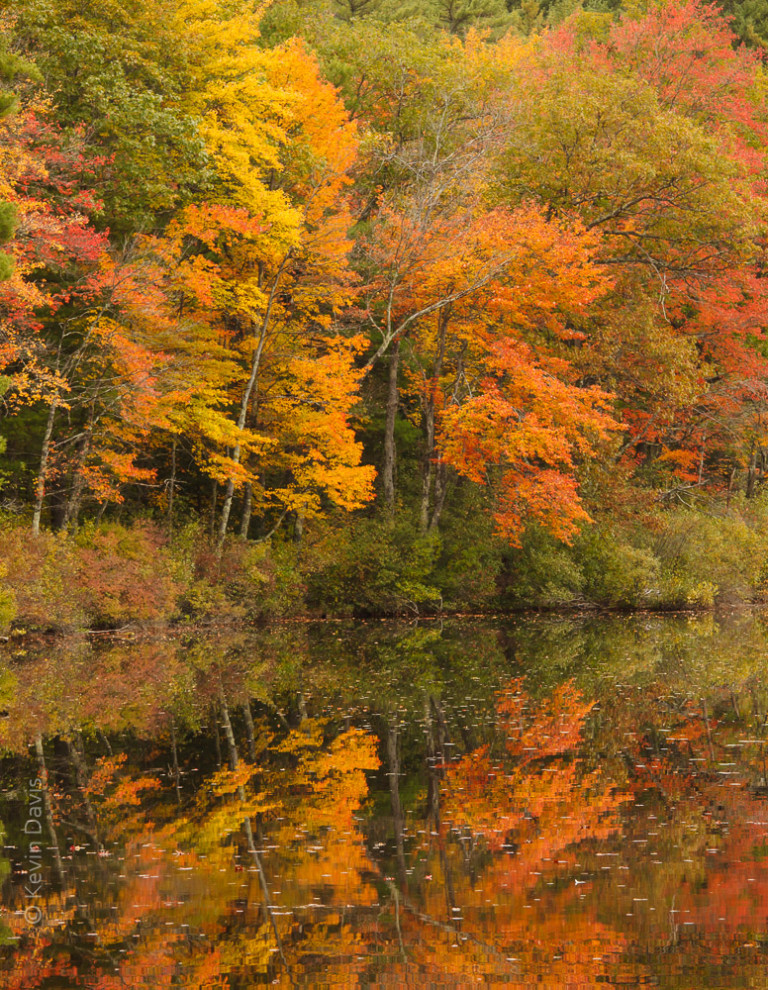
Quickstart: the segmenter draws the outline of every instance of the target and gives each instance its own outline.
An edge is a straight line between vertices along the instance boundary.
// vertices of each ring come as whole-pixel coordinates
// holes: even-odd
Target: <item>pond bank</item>
[[[662,535],[667,548],[645,549],[596,528],[570,547],[534,536],[521,548],[473,547],[473,554],[451,552],[438,536],[396,544],[397,530],[379,532],[376,540],[359,542],[354,555],[330,540],[307,536],[304,542],[248,542],[232,537],[218,556],[208,534],[195,527],[170,534],[152,522],[86,524],[73,534],[43,532],[36,537],[21,524],[0,526],[0,635],[20,630],[101,635],[108,630],[159,628],[171,631],[193,627],[256,625],[284,621],[363,619],[439,620],[451,616],[507,616],[533,611],[561,614],[629,612],[683,612],[762,605],[768,593],[768,547],[757,525],[715,539],[690,518],[689,529],[672,535],[672,521]]]
[[[69,643],[88,642],[95,647],[122,644],[129,646],[156,643],[193,643],[205,639],[216,642],[243,636],[279,635],[284,630],[317,629],[337,630],[343,634],[355,629],[365,634],[377,629],[434,631],[438,633],[445,627],[460,627],[464,625],[520,626],[524,625],[581,627],[595,623],[678,620],[683,621],[723,623],[758,620],[768,615],[768,605],[761,603],[742,603],[737,605],[693,606],[684,609],[660,608],[652,609],[601,607],[517,609],[493,613],[447,612],[414,616],[325,616],[309,615],[278,617],[260,621],[233,618],[127,624],[119,627],[43,629],[26,626],[18,619],[7,634],[0,636],[0,654],[4,648],[7,653],[66,648]]]

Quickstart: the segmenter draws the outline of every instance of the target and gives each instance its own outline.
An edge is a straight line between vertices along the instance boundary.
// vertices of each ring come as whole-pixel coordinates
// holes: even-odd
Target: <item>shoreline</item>
[[[75,640],[134,643],[163,639],[173,639],[213,637],[235,632],[263,632],[271,629],[301,626],[351,626],[360,627],[382,625],[408,627],[447,622],[484,622],[511,623],[526,619],[576,620],[647,617],[690,617],[768,611],[768,602],[736,602],[706,606],[642,608],[615,606],[583,605],[572,607],[529,606],[524,608],[483,612],[461,611],[444,611],[438,614],[409,615],[337,616],[301,614],[264,620],[226,618],[221,621],[198,620],[187,623],[176,621],[152,623],[133,622],[112,628],[79,628],[57,629],[27,628],[23,620],[16,620],[16,628],[0,637],[0,649],[37,643],[59,644]]]

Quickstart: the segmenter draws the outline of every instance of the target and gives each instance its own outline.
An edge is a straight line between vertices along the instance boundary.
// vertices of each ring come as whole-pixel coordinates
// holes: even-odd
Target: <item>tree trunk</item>
[[[435,475],[434,498],[432,514],[429,523],[428,532],[432,533],[438,528],[445,501],[447,490],[447,467],[443,460],[438,455],[435,467]]]
[[[755,491],[756,467],[756,456],[753,450],[747,474],[746,486],[746,490],[745,494],[747,499],[752,499]]]
[[[249,481],[245,486],[244,497],[244,501],[240,529],[240,539],[247,540],[249,531],[252,513],[252,485]]]
[[[425,451],[422,472],[422,495],[420,509],[420,530],[424,535],[429,527],[430,509],[434,472],[433,456],[434,452],[435,426],[434,402],[431,395],[427,399],[424,412],[425,438]]]
[[[407,874],[404,851],[404,820],[399,791],[400,764],[398,750],[398,730],[396,725],[388,724],[387,729],[387,753],[388,775],[396,850],[396,855],[400,882],[404,885]]]
[[[237,748],[226,699],[222,688],[220,692],[221,711],[222,721],[228,746],[230,771],[236,770],[239,762]]]
[[[755,496],[757,482],[761,479],[763,472],[763,457],[762,450],[753,446],[747,475],[746,490],[746,496],[749,500]]]
[[[437,751],[432,700],[430,696],[426,693],[425,700],[426,765],[428,782],[427,801],[427,819],[432,823],[431,828],[435,831],[439,831],[440,821],[440,773],[439,766],[440,762]]]
[[[218,716],[214,707],[211,711],[212,723],[212,730],[214,738],[216,758],[217,769],[221,771],[222,765],[222,758],[221,745],[219,731]]]
[[[171,739],[172,751],[173,769],[177,803],[179,809],[182,805],[181,788],[181,783],[180,770],[178,758],[178,752],[175,728],[175,722],[172,715],[170,722]]]
[[[248,745],[249,762],[253,764],[256,762],[255,735],[255,729],[249,700],[242,705],[245,720],[247,741]]]
[[[252,822],[250,816],[245,816],[242,823],[248,850],[257,868],[258,872],[266,910],[275,936],[277,949],[282,961],[288,972],[291,985],[295,985],[289,965],[285,956],[281,937],[274,913],[274,909],[260,855],[254,841]],[[231,771],[236,770],[239,764],[239,756],[229,714],[225,693],[222,685],[220,693],[221,712],[229,749],[229,761]],[[238,796],[242,804],[246,804],[246,792],[243,784],[238,784]]]
[[[422,497],[420,509],[420,529],[424,535],[436,525],[443,507],[440,503],[436,518],[434,512],[430,513],[435,475],[436,412],[435,393],[439,386],[444,360],[448,325],[451,317],[451,307],[447,306],[438,316],[438,346],[433,365],[431,376],[423,402],[425,434],[425,447],[422,474]],[[444,492],[441,485],[440,471],[438,467],[438,478],[437,483],[441,490],[435,494],[435,509],[439,500],[444,500]]]
[[[384,457],[382,469],[382,484],[385,503],[390,514],[394,515],[395,509],[395,476],[396,456],[395,429],[399,395],[398,388],[398,382],[400,347],[399,338],[393,345],[390,355],[384,443]]]
[[[214,479],[212,482],[210,507],[209,526],[211,539],[214,537],[216,524],[216,515],[218,495],[218,482]]]
[[[45,760],[43,744],[41,735],[37,734],[35,738],[35,747],[38,765],[38,771],[41,787],[43,803],[43,809],[50,838],[52,843],[51,848],[54,854],[54,861],[59,882],[63,884],[64,871],[60,848],[54,822],[50,793],[48,773]]]
[[[51,403],[45,429],[41,451],[40,465],[35,487],[35,499],[32,524],[32,531],[34,536],[39,536],[42,511],[45,495],[45,488],[47,477],[51,443],[58,401],[57,397],[54,397]]]
[[[74,529],[77,525],[85,485],[84,466],[90,447],[92,435],[92,424],[85,433],[74,471],[74,477],[72,491],[66,505],[64,520],[64,529]]]
[[[236,428],[241,431],[245,429],[250,403],[256,387],[263,352],[270,321],[272,308],[283,272],[292,254],[289,250],[281,263],[273,282],[260,330],[258,343],[252,357],[250,374],[242,396]],[[217,556],[221,556],[226,535],[235,487],[235,481],[233,477],[228,479],[219,527],[217,545]],[[241,445],[237,444],[232,453],[231,459],[235,467],[239,465],[242,452]]]
[[[174,436],[172,446],[171,471],[171,475],[169,483],[167,521],[168,534],[172,533],[173,525],[173,519],[174,499],[176,483],[177,463],[177,438]]]
[[[82,741],[82,735],[78,732],[73,740],[67,740],[66,744],[69,752],[70,760],[74,769],[76,785],[81,794],[90,833],[97,846],[99,851],[103,849],[95,810],[89,796],[88,785],[90,777],[86,763],[84,747]]]
[[[303,538],[304,528],[304,516],[301,511],[297,511],[294,524],[293,540],[295,544],[301,544]]]
[[[234,495],[235,485],[234,481],[231,477],[227,482],[220,520],[219,523],[217,541],[217,556],[220,558],[223,551],[223,547],[225,539]],[[237,456],[232,458],[235,464],[239,463],[240,455],[240,448],[238,444],[235,450]]]

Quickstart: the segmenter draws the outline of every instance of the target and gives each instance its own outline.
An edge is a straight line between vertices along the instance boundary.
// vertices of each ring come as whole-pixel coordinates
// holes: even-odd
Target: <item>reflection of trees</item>
[[[253,651],[241,642],[226,644],[229,657],[159,644],[95,652],[87,647],[56,664],[44,658],[15,669],[16,695],[5,730],[7,742],[21,752],[33,730],[48,733],[44,745],[56,781],[58,826],[68,843],[104,845],[108,858],[65,865],[67,885],[50,909],[53,918],[69,900],[89,901],[95,889],[107,884],[114,893],[103,912],[66,920],[61,932],[42,926],[32,941],[21,925],[22,948],[11,971],[18,972],[43,942],[48,945],[61,971],[81,979],[86,966],[138,985],[147,973],[184,974],[193,986],[196,973],[222,976],[248,958],[252,972],[296,982],[309,972],[336,973],[345,985],[354,970],[363,982],[374,958],[382,966],[413,956],[409,933],[420,943],[415,923],[453,938],[452,908],[461,902],[452,877],[463,883],[465,859],[453,860],[459,846],[438,842],[443,908],[434,918],[427,904],[411,903],[407,882],[417,850],[406,827],[413,808],[413,789],[401,794],[400,782],[422,772],[429,785],[429,832],[439,823],[445,760],[456,740],[470,740],[493,692],[482,652],[466,665],[434,630],[403,637],[377,632],[381,642],[364,650],[370,701],[353,704],[353,651],[341,655],[338,669],[281,652],[297,639],[272,637],[253,665]],[[381,751],[391,776],[398,868],[391,877],[386,862],[367,848],[360,809],[368,794],[366,774],[378,765],[374,736],[350,724],[349,711],[382,727]],[[89,681],[77,699],[63,685],[85,681],[88,669],[102,680],[111,708],[99,703],[98,692]],[[312,710],[329,703],[346,717],[317,717]],[[34,718],[25,724],[16,710],[33,700]],[[265,672],[272,688],[253,683],[254,670]],[[217,735],[222,749],[222,769],[214,755]],[[486,943],[479,933],[470,939],[478,950]],[[42,964],[38,984],[52,969]],[[460,704],[447,698],[454,686]]]
[[[546,985],[555,988],[604,982],[619,971],[619,956],[625,941],[620,932],[599,923],[592,913],[567,921],[580,898],[573,880],[581,845],[615,833],[619,823],[616,812],[628,795],[615,792],[602,772],[585,770],[577,757],[584,720],[592,708],[569,683],[559,689],[546,701],[535,705],[517,680],[510,682],[497,698],[495,729],[491,739],[445,767],[441,787],[441,830],[422,844],[430,872],[416,903],[405,899],[404,940],[410,958],[398,964],[404,984],[418,971],[441,985],[458,985],[462,974],[519,981],[520,987],[546,973]],[[547,883],[556,885],[556,891],[541,904]]]
[[[49,916],[34,931],[18,919],[14,930],[21,943],[0,969],[0,985],[31,990],[56,978],[61,984],[106,988],[130,986],[171,987],[181,978],[190,987],[224,986],[232,974],[245,972],[272,980],[280,967],[289,977],[304,955],[353,951],[356,939],[344,917],[347,904],[371,904],[376,892],[362,878],[371,868],[354,818],[367,794],[366,772],[378,767],[374,738],[357,727],[338,732],[328,721],[308,718],[291,730],[273,733],[266,718],[253,719],[253,763],[241,760],[224,688],[220,680],[218,716],[223,724],[229,766],[207,773],[194,801],[179,809],[175,772],[165,781],[153,776],[123,753],[96,758],[88,768],[81,752],[70,795],[60,794],[51,814],[87,804],[105,845],[120,860],[103,880],[97,903],[112,888],[105,910],[91,914],[63,910],[66,903],[92,901],[97,874],[84,881],[77,868],[65,871],[66,887],[48,904]],[[296,926],[293,912],[301,913],[307,888],[318,892],[317,919]]]
[[[758,948],[768,924],[768,862],[765,837],[768,819],[768,793],[765,788],[766,696],[762,678],[752,676],[737,689],[733,685],[704,695],[695,690],[662,693],[660,684],[643,696],[644,717],[626,737],[625,751],[632,768],[633,788],[648,810],[646,822],[634,821],[626,836],[630,843],[642,835],[646,868],[637,870],[639,892],[658,909],[646,937],[651,945],[665,944],[673,956],[672,967],[682,970],[693,947],[701,964],[721,967],[725,975],[758,961],[749,950]],[[695,979],[680,986],[696,985]]]
[[[759,623],[674,620],[667,625],[648,618],[615,620],[600,630],[596,621],[527,622],[504,632],[478,624],[465,634],[451,626],[401,629],[382,624],[350,634],[339,626],[288,628],[200,643],[150,643],[25,657],[0,680],[4,711],[0,732],[5,751],[17,753],[18,780],[40,775],[39,735],[64,877],[57,883],[53,850],[47,850],[46,918],[34,931],[11,911],[22,908],[20,877],[4,885],[5,921],[20,940],[12,951],[0,950],[0,987],[238,987],[254,985],[468,985],[468,978],[514,986],[635,985],[650,974],[671,986],[700,987],[699,965],[715,966],[723,985],[739,985],[739,969],[757,964],[768,919],[766,684]],[[531,673],[497,691],[512,658]],[[18,842],[18,823],[10,816],[7,843]],[[597,708],[585,701],[575,685],[602,699]],[[747,659],[733,660],[741,634]]]
[[[534,706],[519,680],[514,680],[500,693],[497,703],[497,731],[501,746],[482,745],[453,764],[446,775],[443,815],[453,829],[468,833],[470,844],[478,835],[492,851],[502,848],[513,832],[519,859],[532,854],[534,861],[540,858],[539,847],[549,842],[554,852],[581,838],[605,837],[617,828],[616,809],[626,796],[616,796],[600,770],[586,774],[573,754],[581,738],[583,722],[594,705],[585,702],[569,682],[559,688],[546,700]]]

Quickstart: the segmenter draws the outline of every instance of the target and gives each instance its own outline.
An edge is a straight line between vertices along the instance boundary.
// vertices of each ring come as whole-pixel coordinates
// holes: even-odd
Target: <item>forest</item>
[[[526,608],[696,609],[768,599],[768,74],[768,7],[755,0],[718,7],[700,0],[272,0],[0,0],[0,628],[101,629],[141,623],[498,612]]]

